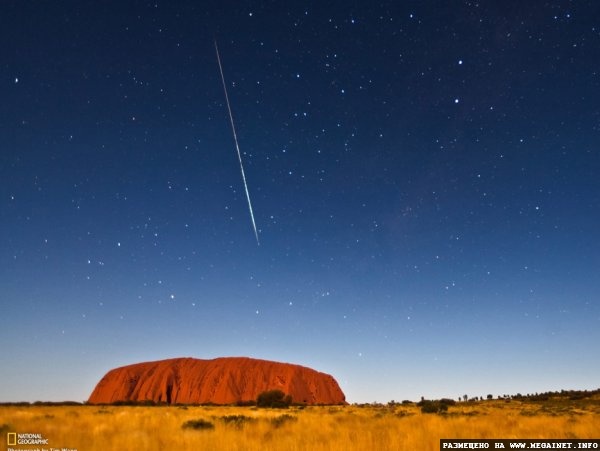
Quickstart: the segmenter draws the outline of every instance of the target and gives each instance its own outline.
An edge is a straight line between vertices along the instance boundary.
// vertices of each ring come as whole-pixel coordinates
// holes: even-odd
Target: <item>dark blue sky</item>
[[[85,400],[104,371],[124,364],[170,357],[250,356],[302,364],[335,375],[350,402],[597,388],[600,369],[600,105],[600,4],[594,1],[503,2],[439,1],[375,2],[125,2],[69,1],[47,4],[6,0],[0,7],[0,136],[0,343],[0,400]],[[217,38],[261,245],[254,238],[214,48]]]

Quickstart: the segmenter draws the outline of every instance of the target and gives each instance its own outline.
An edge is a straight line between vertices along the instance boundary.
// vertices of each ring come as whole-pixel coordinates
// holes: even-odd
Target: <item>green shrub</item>
[[[214,424],[209,421],[202,419],[198,419],[194,420],[189,420],[184,423],[183,422],[182,428],[184,429],[203,430],[207,430],[214,429]]]
[[[291,403],[292,403],[292,399],[290,395],[286,396],[284,392],[280,390],[271,390],[260,393],[257,398],[256,405],[259,407],[282,408],[288,408]]]

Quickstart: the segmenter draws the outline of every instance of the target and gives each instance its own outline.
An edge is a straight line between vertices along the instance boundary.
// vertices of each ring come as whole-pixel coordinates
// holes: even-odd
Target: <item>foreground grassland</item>
[[[121,450],[328,450],[439,450],[439,438],[600,438],[600,398],[575,401],[563,400],[542,402],[490,401],[459,403],[442,414],[424,414],[416,405],[311,407],[282,409],[260,409],[248,407],[176,406],[147,407],[129,406],[0,406],[0,449],[6,449],[6,432],[39,433],[50,440],[48,447],[74,448],[80,451]],[[193,427],[183,428],[184,423],[194,420],[203,420],[190,423]]]

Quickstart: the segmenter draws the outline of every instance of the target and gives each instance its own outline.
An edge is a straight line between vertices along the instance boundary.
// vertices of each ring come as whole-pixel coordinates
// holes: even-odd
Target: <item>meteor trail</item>
[[[214,43],[222,82],[231,125],[241,171],[244,186],[249,209],[252,224],[257,243],[257,245],[260,245],[257,229],[255,221],[251,202],[245,174],[240,150],[231,109],[225,80],[220,57],[216,39],[215,39]]]

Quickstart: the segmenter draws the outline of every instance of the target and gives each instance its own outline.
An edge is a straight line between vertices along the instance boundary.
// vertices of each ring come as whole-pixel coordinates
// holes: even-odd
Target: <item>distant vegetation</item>
[[[458,397],[458,403],[489,401],[496,399],[508,402],[512,400],[526,402],[541,402],[551,400],[582,400],[591,398],[595,396],[600,396],[600,388],[593,390],[572,390],[550,391],[541,393],[525,394],[518,393],[513,395],[504,394],[496,396],[489,394],[485,396],[474,396],[470,397],[466,394]],[[259,394],[256,400],[239,401],[233,405],[240,407],[251,406],[279,408],[285,408],[293,405],[292,397],[279,390],[269,390]],[[67,401],[38,401],[32,402],[23,401],[19,402],[0,402],[0,406],[19,406],[23,407],[32,406],[74,406],[87,405],[87,402]],[[164,402],[156,402],[152,400],[144,400],[140,401],[117,401],[113,403],[105,403],[93,404],[100,406],[139,406],[146,407],[171,405]],[[456,404],[456,401],[448,398],[430,401],[421,398],[416,404],[422,408],[424,402],[442,404],[449,406]],[[416,402],[409,400],[398,402],[391,400],[386,406],[412,405]],[[356,403],[356,407],[375,407],[385,405],[380,403]],[[175,403],[176,406],[219,406],[213,403],[197,404],[187,404]]]
[[[18,402],[0,402],[0,406],[24,406],[22,407],[31,406],[73,406],[84,405],[85,403],[73,401],[62,401],[58,402],[44,401],[36,401],[34,402],[20,401]]]
[[[551,391],[540,393],[522,395],[520,392],[514,395],[498,395],[496,399],[508,401],[512,400],[525,401],[546,401],[552,399],[579,400],[589,398],[590,398],[596,395],[600,395],[600,388],[595,390],[571,390]],[[484,401],[483,397],[477,397],[477,396],[470,398],[466,395],[463,395],[463,401]],[[493,400],[494,396],[489,393],[486,397],[487,400]]]

